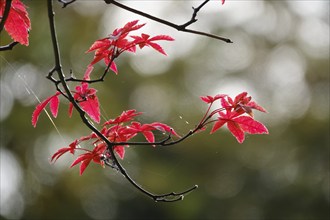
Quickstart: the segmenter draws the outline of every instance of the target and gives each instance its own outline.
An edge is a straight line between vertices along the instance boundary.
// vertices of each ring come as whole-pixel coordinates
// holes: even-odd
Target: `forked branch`
[[[182,25],[179,25],[160,18],[154,16],[138,10],[118,2],[114,0],[103,0],[108,4],[112,4],[123,9],[139,15],[145,17],[149,19],[168,26],[173,28],[179,31],[204,36],[215,39],[223,41],[227,43],[233,43],[230,39],[216,35],[211,34],[191,29],[187,29],[188,26],[193,23],[197,21],[196,17],[198,12],[209,0],[204,1],[200,6],[195,9],[194,10],[191,20]]]
[[[67,0],[69,1],[63,0],[58,0],[59,2],[63,4],[62,7],[63,8],[64,8],[71,4],[72,3],[73,3],[77,0]]]

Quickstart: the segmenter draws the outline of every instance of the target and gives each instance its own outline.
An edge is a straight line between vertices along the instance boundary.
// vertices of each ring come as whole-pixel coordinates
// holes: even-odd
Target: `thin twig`
[[[201,8],[209,2],[209,0],[205,0],[201,5],[196,8],[192,7],[193,11],[193,13],[190,21],[189,21],[182,25],[180,26],[186,27],[192,24],[193,23],[197,22],[197,14]]]
[[[64,8],[71,4],[72,3],[73,3],[77,0],[64,1],[66,0],[57,0],[64,5],[61,7]]]
[[[168,142],[171,138],[171,136],[170,134],[163,140],[156,142],[117,142],[111,143],[115,146],[119,145],[142,146],[152,145],[159,146],[168,146],[177,144],[181,142],[187,138],[195,133],[198,129],[193,129],[195,130],[190,130],[187,134],[180,138],[174,141]]]
[[[14,46],[18,44],[18,42],[14,42],[16,41],[12,42],[9,44],[4,46],[0,46],[0,51],[11,50],[12,50]]]
[[[111,59],[109,63],[105,69],[101,77],[97,79],[92,80],[88,79],[89,80],[85,79],[79,79],[75,78],[71,73],[71,76],[68,78],[64,80],[67,82],[79,82],[83,83],[83,82],[91,84],[93,83],[102,82],[104,81],[106,75],[114,61],[119,55],[114,54],[114,51],[112,55],[111,54]]]
[[[146,13],[130,7],[113,0],[103,0],[108,4],[113,4],[123,9],[139,15],[145,17],[149,19],[168,26],[173,28],[179,31],[184,32],[200,35],[204,36],[223,41],[227,43],[233,43],[230,39],[215,35],[204,32],[198,31],[191,29],[187,29],[186,27],[191,24],[195,22],[196,21],[189,21],[186,23],[182,25],[178,25],[168,21],[151,15]],[[195,19],[194,15],[191,19]]]

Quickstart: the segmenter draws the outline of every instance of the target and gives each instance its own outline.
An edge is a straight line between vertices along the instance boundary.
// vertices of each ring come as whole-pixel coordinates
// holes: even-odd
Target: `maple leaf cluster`
[[[263,112],[267,111],[256,103],[244,91],[233,99],[227,95],[221,94],[214,96],[202,96],[201,99],[209,105],[207,110],[203,117],[197,126],[186,135],[181,137],[175,132],[173,128],[165,124],[158,122],[143,124],[134,119],[142,114],[134,109],[130,110],[124,111],[118,117],[108,120],[102,124],[101,130],[97,133],[93,132],[87,136],[83,136],[75,140],[66,147],[61,148],[52,156],[51,161],[55,162],[62,156],[67,153],[74,154],[78,151],[82,153],[72,162],[71,167],[80,164],[80,175],[82,175],[91,162],[104,166],[106,165],[118,169],[115,157],[115,153],[122,159],[124,159],[126,146],[137,144],[134,142],[129,142],[138,135],[144,137],[146,141],[143,145],[158,146],[178,143],[196,132],[205,130],[207,125],[212,124],[211,134],[215,132],[226,124],[229,130],[240,144],[245,140],[245,133],[254,134],[267,134],[268,130],[263,124],[255,120],[253,114],[253,110],[257,110]],[[74,106],[79,106],[81,110],[87,114],[91,120],[99,124],[101,120],[100,107],[96,89],[89,86],[95,81],[91,80],[91,74],[95,65],[101,61],[107,66],[103,76],[110,70],[118,75],[118,70],[115,61],[122,53],[126,52],[135,53],[138,48],[142,49],[148,47],[163,55],[167,55],[163,48],[158,44],[158,41],[173,41],[174,39],[167,35],[157,35],[152,37],[148,34],[132,35],[131,33],[142,28],[146,24],[139,24],[137,20],[126,23],[123,27],[116,29],[106,37],[96,40],[85,53],[95,52],[92,60],[88,65],[82,80],[77,80],[80,84],[76,86],[74,91],[70,94],[66,94],[57,86],[57,92],[37,105],[32,115],[32,124],[35,128],[41,113],[48,105],[53,116],[57,118],[61,94],[70,100],[68,114],[71,118]],[[168,140],[161,142],[156,142],[154,133],[158,131],[168,135]],[[220,107],[212,111],[211,108],[214,103],[219,103]],[[13,1],[12,8],[16,7],[20,4],[19,0]],[[166,143],[173,135],[177,139],[171,143]],[[91,149],[81,147],[82,144],[90,146]],[[3,6],[5,0],[0,0],[0,6]],[[222,5],[225,1],[226,0],[222,0]]]
[[[88,80],[90,79],[90,75],[93,69],[93,65],[102,60],[104,60],[105,64],[110,67],[110,69],[117,73],[117,68],[114,59],[118,58],[120,54],[126,51],[131,52],[136,52],[136,47],[142,48],[150,46],[160,53],[166,55],[166,54],[162,47],[155,42],[160,40],[173,41],[174,39],[166,35],[159,35],[152,37],[144,33],[139,36],[135,35],[129,36],[129,33],[141,28],[146,24],[138,24],[138,20],[137,20],[126,23],[122,28],[115,29],[108,37],[97,40],[93,43],[87,52],[95,52],[94,58],[88,66],[84,75],[84,79],[79,85],[75,87],[75,91],[73,91],[73,98],[92,120],[100,124],[100,111],[98,98],[96,94],[97,90],[93,88],[89,88]],[[36,128],[39,116],[49,103],[51,112],[54,117],[57,117],[59,105],[59,97],[62,93],[58,91],[56,93],[39,104],[36,107],[32,115],[32,125]],[[70,102],[69,107],[69,116],[72,117],[73,103]]]
[[[267,112],[264,108],[255,103],[246,91],[238,95],[233,99],[227,95],[221,94],[214,96],[202,96],[201,98],[208,106],[205,114],[195,128],[182,137],[177,134],[173,128],[166,124],[160,122],[144,123],[139,122],[136,118],[142,114],[134,109],[123,111],[118,117],[105,121],[99,131],[89,119],[99,124],[101,120],[100,106],[96,88],[91,88],[91,84],[102,81],[110,69],[117,75],[118,71],[115,61],[124,52],[134,53],[139,49],[148,47],[163,55],[168,55],[158,42],[175,40],[167,35],[161,35],[151,36],[145,33],[138,35],[131,33],[142,28],[146,24],[139,24],[139,20],[134,20],[115,30],[106,37],[96,40],[85,53],[95,53],[92,61],[88,64],[82,79],[75,78],[72,73],[68,79],[63,75],[58,48],[54,46],[55,66],[47,76],[56,86],[57,92],[38,104],[32,114],[32,125],[36,127],[40,114],[49,106],[51,114],[56,119],[59,109],[61,95],[69,101],[68,116],[71,117],[75,106],[84,123],[94,132],[76,139],[67,146],[59,149],[51,156],[51,162],[55,162],[65,154],[71,154],[80,153],[72,163],[70,167],[79,166],[80,176],[92,162],[103,167],[109,166],[119,171],[138,189],[157,201],[173,202],[183,199],[184,195],[197,188],[197,185],[180,193],[172,193],[160,195],[152,194],[142,188],[127,174],[117,158],[124,159],[126,148],[133,145],[166,146],[177,144],[199,131],[204,131],[209,124],[213,124],[210,134],[214,133],[226,124],[229,130],[240,144],[244,142],[245,133],[254,134],[268,134],[267,128],[261,123],[254,119],[253,110]],[[6,1],[0,0],[0,13],[1,31],[3,26],[14,42],[8,46],[18,43],[29,46],[29,32],[31,24],[25,5],[19,0]],[[103,76],[93,81],[90,77],[95,65],[102,60],[106,66]],[[197,12],[209,1],[205,0],[199,7],[195,9],[192,18],[186,24],[179,26],[181,30],[196,21]],[[57,44],[56,35],[53,22],[50,22],[53,45]],[[155,140],[156,131],[167,137],[160,141]],[[133,138],[143,136],[146,142],[133,142]],[[219,103],[220,107],[211,111],[213,103]],[[67,85],[73,82],[76,88],[72,91]],[[73,2],[58,1],[65,6]],[[54,71],[58,73],[59,81],[53,75]],[[224,40],[220,37],[213,37],[217,39]],[[192,30],[191,33],[201,33]],[[145,15],[141,11],[139,15]],[[231,42],[228,38],[225,42]],[[53,12],[52,8],[48,13]],[[225,0],[220,0],[224,4]]]
[[[20,0],[13,0],[10,7],[9,14],[5,22],[4,27],[7,32],[11,37],[14,41],[26,46],[30,45],[29,44],[29,31],[31,28],[31,24],[26,7]],[[6,0],[0,0],[0,21],[2,18],[4,13],[6,2]]]
[[[124,159],[125,153],[125,147],[130,146],[126,143],[137,135],[140,134],[144,136],[148,143],[155,143],[154,131],[160,131],[179,137],[179,136],[174,130],[174,129],[167,125],[159,122],[155,122],[148,124],[142,124],[139,122],[132,120],[137,116],[143,114],[133,109],[122,112],[122,114],[116,118],[109,120],[104,123],[101,131],[102,135],[108,139],[112,143],[120,143],[113,147],[114,150],[121,159]],[[60,149],[52,156],[51,161],[55,161],[67,152],[74,154],[76,150],[81,150],[86,152],[77,157],[71,165],[72,167],[80,163],[80,175],[82,175],[88,165],[92,162],[99,164],[103,166],[106,164],[115,167],[115,163],[113,163],[112,157],[109,151],[108,145],[93,132],[89,136],[84,136],[74,141],[66,147]],[[79,148],[79,144],[85,141],[92,141],[93,150],[83,148]]]
[[[92,162],[99,164],[103,166],[106,164],[115,168],[116,164],[113,159],[111,152],[115,152],[123,160],[125,153],[125,147],[129,147],[129,141],[139,134],[143,136],[149,144],[155,146],[160,144],[155,142],[154,132],[159,131],[181,138],[170,126],[159,122],[155,122],[147,124],[143,124],[133,119],[143,113],[133,110],[125,111],[115,119],[111,119],[103,123],[100,133],[108,140],[107,142],[94,132],[87,136],[84,136],[72,142],[68,147],[64,147],[60,149],[52,156],[51,161],[55,161],[67,152],[73,154],[78,150],[86,152],[77,157],[70,167],[80,164],[80,174],[83,174],[88,165]],[[127,23],[121,28],[116,29],[108,37],[96,40],[87,51],[87,53],[94,51],[94,57],[88,66],[84,76],[84,80],[79,83],[72,92],[74,100],[87,115],[96,123],[100,123],[100,111],[98,98],[96,94],[97,90],[89,87],[90,75],[95,64],[102,60],[113,71],[117,74],[117,68],[114,60],[125,51],[130,52],[136,52],[137,47],[142,48],[149,47],[166,56],[166,54],[162,47],[155,42],[162,40],[172,41],[174,39],[166,35],[159,35],[152,37],[144,33],[140,35],[129,35],[130,32],[137,30],[146,24],[139,24],[136,20]],[[227,95],[221,94],[214,96],[205,96],[201,97],[202,101],[208,104],[209,106],[204,116],[192,133],[205,130],[208,124],[213,123],[211,134],[215,132],[226,124],[230,132],[231,132],[240,144],[245,140],[245,133],[254,134],[267,134],[268,130],[264,125],[253,118],[253,110],[257,110],[263,112],[267,111],[256,103],[244,91],[233,99]],[[58,90],[56,93],[37,105],[32,117],[32,125],[36,126],[39,116],[48,104],[52,114],[55,118],[58,114],[59,102],[59,96],[64,94]],[[80,143],[88,141],[92,143],[92,150],[80,147]],[[210,112],[211,106],[216,102],[220,104],[220,107]],[[70,101],[68,114],[71,117],[74,105]]]
[[[201,131],[205,130],[208,124],[214,123],[211,130],[211,134],[215,132],[226,124],[229,130],[240,144],[245,140],[245,133],[254,134],[268,134],[267,128],[261,123],[254,119],[253,110],[257,110],[263,112],[267,111],[251,99],[246,92],[242,92],[233,99],[227,95],[221,94],[214,96],[202,96],[201,99],[209,106],[203,118],[193,132]],[[134,119],[142,113],[132,109],[124,112],[114,119],[110,119],[104,123],[102,128],[101,133],[109,142],[113,144],[113,149],[121,159],[124,159],[125,153],[125,147],[128,147],[130,143],[128,142],[138,134],[143,135],[149,145],[155,146],[160,143],[155,142],[154,131],[160,131],[180,138],[173,128],[165,124],[159,122],[155,122],[147,124],[142,124]],[[94,132],[87,136],[84,136],[72,142],[68,147],[64,147],[60,149],[52,156],[51,161],[55,161],[67,152],[74,154],[78,149],[86,152],[77,157],[71,165],[72,167],[80,164],[80,174],[81,176],[91,161],[102,166],[106,164],[112,167],[117,168],[110,153],[108,143],[105,142]],[[93,150],[91,150],[79,147],[79,144],[86,141],[92,141]],[[217,101],[220,103],[220,107],[210,112],[211,106]],[[50,97],[50,100],[55,99]]]
[[[88,83],[81,83],[81,85],[76,86],[75,91],[73,91],[74,99],[87,114],[93,120],[98,123],[100,122],[100,111],[98,98],[96,95],[97,90],[93,88],[89,88]],[[49,104],[51,112],[54,118],[56,118],[58,113],[59,106],[60,100],[58,96],[62,94],[61,92],[57,91],[55,94],[49,97],[37,105],[32,115],[32,126],[36,127],[39,117],[41,113],[46,107]],[[72,117],[73,105],[70,101],[68,115]]]
[[[123,27],[114,30],[112,34],[105,38],[99,39],[93,43],[85,53],[94,52],[94,57],[90,64],[89,64],[85,73],[84,79],[88,80],[93,69],[94,64],[98,63],[102,59],[107,67],[117,74],[118,72],[117,67],[114,61],[118,56],[124,52],[136,52],[136,47],[139,47],[141,49],[145,47],[150,47],[163,55],[167,55],[163,49],[156,41],[164,40],[167,41],[173,41],[174,39],[167,35],[158,35],[150,38],[150,35],[143,33],[140,36],[136,35],[130,35],[129,36],[130,32],[138,30],[146,24],[138,24],[138,20],[133,21],[129,22]]]
[[[166,53],[160,45],[154,42],[161,40],[173,41],[174,39],[166,35],[158,35],[150,38],[150,35],[143,33],[140,36],[136,35],[129,35],[130,31],[138,30],[146,24],[138,24],[138,20],[127,23],[124,27],[116,29],[108,37],[100,39],[94,42],[87,52],[95,52],[93,59],[86,69],[82,82],[75,87],[75,91],[72,91],[74,101],[78,104],[83,111],[96,123],[100,123],[101,117],[98,98],[96,94],[97,90],[89,87],[90,75],[93,69],[93,65],[102,60],[112,70],[117,74],[117,68],[114,60],[121,54],[126,51],[131,52],[136,52],[136,47],[142,48],[151,47],[161,54],[166,55]],[[123,124],[129,122],[142,113],[133,110],[123,111],[121,115],[114,119],[109,120],[104,123],[101,134],[108,139],[110,143],[126,142],[140,133],[146,138],[147,142],[151,143],[155,143],[154,131],[156,130],[179,136],[170,126],[159,122],[155,122],[148,124],[142,124],[136,121],[132,121],[128,126]],[[82,174],[91,161],[103,165],[107,162],[108,166],[112,160],[107,143],[103,142],[94,132],[88,136],[81,137],[73,142],[66,147],[60,149],[52,156],[52,161],[55,161],[64,154],[68,152],[74,154],[77,149],[86,151],[86,153],[82,154],[72,163],[71,167],[80,163],[80,174]],[[32,115],[32,125],[36,127],[40,114],[49,105],[53,117],[57,117],[60,101],[59,96],[65,94],[58,90],[55,94],[49,97],[37,105]],[[124,158],[125,150],[125,145],[117,145],[112,148],[122,160]],[[93,140],[93,150],[84,149],[79,147],[80,142]],[[70,101],[68,113],[71,118],[74,105]]]
[[[208,110],[200,124],[200,127],[203,128],[207,124],[214,123],[213,128],[212,126],[211,134],[215,132],[220,128],[226,124],[229,130],[239,143],[243,143],[245,137],[245,133],[254,134],[268,134],[268,130],[263,124],[259,122],[254,119],[253,110],[257,110],[263,112],[267,112],[266,110],[255,102],[251,100],[251,96],[248,96],[247,92],[242,92],[233,99],[227,95],[223,94],[220,94],[213,97],[211,96],[205,96],[201,97],[202,101],[210,105],[209,106]],[[221,107],[216,109],[209,114],[210,109],[213,104],[218,99]],[[212,120],[212,116],[218,115],[216,120]]]

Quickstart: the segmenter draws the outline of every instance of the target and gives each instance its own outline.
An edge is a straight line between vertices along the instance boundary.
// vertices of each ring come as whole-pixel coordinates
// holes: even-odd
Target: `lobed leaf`
[[[251,117],[247,116],[242,116],[235,118],[235,122],[239,123],[241,127],[244,131],[249,133],[252,134],[268,134],[268,129],[261,123],[255,120]]]
[[[243,142],[245,138],[244,132],[239,125],[239,124],[232,121],[228,121],[227,126],[229,130],[232,134],[237,140],[239,143],[243,143]]]

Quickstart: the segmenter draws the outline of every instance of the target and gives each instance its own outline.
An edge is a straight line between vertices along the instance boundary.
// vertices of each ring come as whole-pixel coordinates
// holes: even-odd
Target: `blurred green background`
[[[139,120],[145,122],[159,121],[170,125],[183,135],[199,121],[207,107],[198,96],[225,93],[233,96],[246,90],[257,102],[268,110],[268,114],[256,113],[255,117],[269,128],[270,134],[249,136],[243,144],[238,144],[234,138],[225,128],[213,134],[200,133],[177,145],[168,148],[128,147],[123,164],[134,179],[144,187],[156,193],[164,193],[183,190],[197,184],[199,188],[177,203],[156,203],[135,189],[116,171],[93,164],[80,177],[78,167],[68,168],[74,159],[72,155],[63,156],[54,165],[48,160],[56,150],[69,144],[76,138],[90,133],[75,113],[70,120],[67,116],[68,102],[62,102],[58,118],[54,119],[55,127],[44,112],[40,117],[37,128],[31,126],[31,116],[38,98],[42,100],[55,92],[54,86],[45,77],[54,64],[47,17],[45,1],[24,1],[28,6],[32,25],[29,47],[17,45],[14,50],[0,53],[1,81],[1,146],[0,150],[1,178],[0,219],[226,219],[230,220],[261,219],[329,219],[329,57],[329,1],[306,0],[288,1],[247,1],[229,0],[222,6],[220,1],[211,1],[198,15],[199,21],[190,27],[230,38],[235,44],[228,44],[207,38],[179,32],[99,1],[86,1],[80,0],[64,9],[55,2],[56,21],[64,71],[67,75],[71,68],[76,76],[82,76],[93,55],[84,53],[94,41],[105,36],[129,21],[137,19],[147,24],[141,31],[150,35],[165,34],[175,37],[175,42],[161,42],[168,56],[163,56],[148,48],[133,54],[124,54],[117,62],[120,75],[110,73],[105,82],[96,86],[100,98],[104,120],[115,117],[124,110],[134,108],[145,113]],[[184,23],[190,19],[193,6],[197,6],[203,1],[123,1],[123,3],[179,24]],[[1,46],[9,42],[6,33],[1,33]],[[105,66],[98,64],[93,74],[101,73]]]

